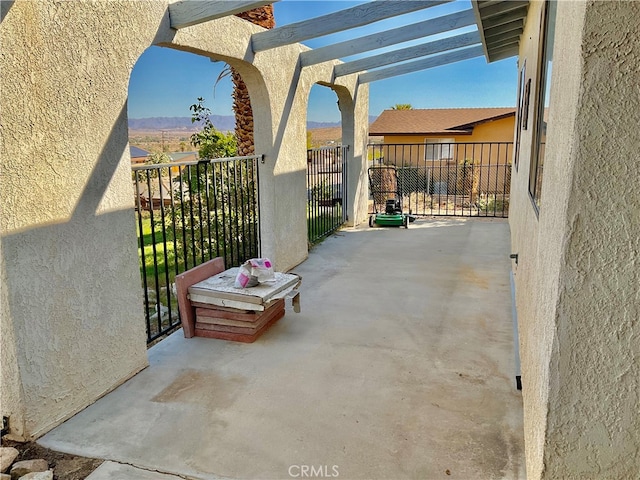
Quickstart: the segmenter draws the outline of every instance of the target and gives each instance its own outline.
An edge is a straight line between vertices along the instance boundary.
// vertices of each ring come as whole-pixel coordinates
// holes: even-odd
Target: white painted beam
[[[488,30],[492,28],[498,27],[516,22],[524,23],[524,18],[520,11],[512,11],[507,13],[490,17],[483,20],[482,24],[485,30]]]
[[[480,43],[480,36],[478,32],[468,33],[435,41],[369,57],[337,65],[334,68],[335,77],[345,76],[357,72],[374,69],[379,67],[425,56],[469,46]]]
[[[507,50],[495,53],[492,52],[491,61],[493,62],[513,57],[518,55],[518,46],[516,45],[513,49],[509,50]]]
[[[483,47],[479,45],[477,46],[469,47],[445,54],[433,56],[428,58],[368,72],[359,75],[359,83],[367,83],[410,73],[465,60],[477,57],[484,56]]]
[[[508,32],[517,31],[521,33],[523,30],[523,20],[518,20],[508,24],[486,29],[484,31],[485,39],[489,40],[492,37]]]
[[[302,67],[365,52],[432,35],[453,30],[475,24],[475,18],[472,9],[462,11],[397,28],[315,49],[301,53],[300,58]]]
[[[502,33],[497,33],[494,35],[485,38],[488,43],[493,43],[500,42],[506,39],[519,39],[522,33],[522,29],[519,29],[511,31],[506,31]]]
[[[504,1],[497,4],[479,7],[482,18],[488,18],[492,16],[499,15],[517,10],[519,10],[522,16],[526,16],[526,11],[528,7],[529,1],[527,0],[522,1],[520,0],[507,0],[509,1]]]
[[[169,4],[170,27],[175,29],[179,29],[209,21],[215,19],[243,12],[277,2],[278,0],[183,0]]]
[[[472,7],[476,21],[476,24],[481,38],[481,42],[483,47],[483,51],[486,59],[489,61],[489,55],[486,41],[486,37],[482,21],[482,18],[480,13],[478,0],[471,0]]]
[[[376,0],[347,9],[322,16],[261,32],[252,35],[252,48],[254,52],[263,51],[298,42],[365,25],[396,16],[428,8],[452,1],[450,0]]]

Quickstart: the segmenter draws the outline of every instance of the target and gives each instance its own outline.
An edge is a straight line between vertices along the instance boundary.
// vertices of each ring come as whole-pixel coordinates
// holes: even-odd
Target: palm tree
[[[390,108],[393,110],[410,110],[412,109],[412,105],[410,104],[397,104],[393,106]]]
[[[238,155],[243,156],[254,155],[254,126],[252,109],[247,87],[240,75],[235,69],[231,68],[232,80],[234,87],[233,96],[233,108],[235,116],[235,132],[238,144]],[[275,25],[275,21],[272,4],[267,6],[261,7],[237,14],[236,16],[267,29],[272,29]]]

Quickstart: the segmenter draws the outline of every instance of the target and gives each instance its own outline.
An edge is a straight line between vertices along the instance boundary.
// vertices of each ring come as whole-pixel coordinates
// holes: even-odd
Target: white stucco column
[[[126,108],[130,72],[142,52],[155,41],[159,30],[169,31],[164,2],[40,2],[20,1],[4,3],[0,28],[0,109],[2,113],[0,152],[2,176],[0,224],[2,239],[2,333],[1,412],[9,417],[12,437],[36,438],[99,398],[147,365],[145,329],[134,219]]]

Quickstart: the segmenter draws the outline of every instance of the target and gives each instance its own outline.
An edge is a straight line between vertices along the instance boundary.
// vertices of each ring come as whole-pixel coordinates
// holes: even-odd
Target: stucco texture
[[[260,29],[233,16],[177,31],[170,29],[166,2],[117,0],[41,2],[22,0],[2,3],[0,30],[0,111],[0,156],[2,175],[0,226],[2,235],[2,388],[0,398],[2,414],[11,416],[12,436],[35,438],[83,408],[147,365],[142,289],[139,276],[128,143],[127,112],[128,82],[134,65],[145,49],[154,44],[196,52],[226,61],[239,69],[249,88],[255,117],[256,152],[266,155],[260,169],[262,251],[283,271],[306,259],[305,121],[309,90],[315,82],[331,82],[331,65],[300,69],[297,62],[300,44],[252,55],[248,46],[251,34]],[[354,167],[347,197],[355,223],[366,217],[366,190],[358,182],[365,159],[368,98],[366,87],[358,87],[353,77],[346,77],[341,85],[333,85],[345,106],[345,142],[352,142],[350,160]]]
[[[637,33],[640,29],[640,4],[636,2],[592,2],[586,8],[583,31],[580,103],[576,115],[572,151],[574,170],[567,214],[568,228],[556,316],[557,334],[552,353],[547,448],[545,454],[545,478],[569,477],[632,478],[640,472],[640,332],[640,267],[640,196],[638,190],[640,167],[637,156],[639,137],[637,129],[640,119],[640,40]]]
[[[636,34],[639,28],[640,6],[637,2],[596,2],[558,2],[548,133],[539,218],[528,195],[528,186],[532,131],[523,132],[519,170],[513,177],[510,217],[513,250],[519,254],[516,301],[520,326],[527,478],[636,478],[640,468],[640,421],[638,413],[640,387],[638,321],[640,315],[638,259],[640,248],[640,198],[637,193],[640,166],[637,161],[640,67],[640,43]],[[527,77],[533,78],[532,93],[535,89],[539,23],[542,11],[540,2],[533,2],[530,8],[521,51],[521,64],[526,59]]]

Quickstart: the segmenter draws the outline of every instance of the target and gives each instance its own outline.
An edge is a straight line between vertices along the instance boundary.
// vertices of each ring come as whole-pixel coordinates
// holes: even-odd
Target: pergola
[[[405,42],[419,40],[419,44],[368,56],[336,65],[333,72],[334,78],[357,73],[360,83],[367,83],[478,57],[485,56],[488,62],[504,59],[518,54],[518,46],[529,4],[529,0],[471,0],[471,8],[453,13],[432,17],[422,21],[310,50],[300,53],[300,65],[303,67],[358,54],[367,54],[384,47],[393,47]],[[453,0],[373,0],[333,13],[253,34],[250,49],[255,53],[359,27],[397,16],[424,10]],[[182,0],[169,5],[171,28],[180,29],[273,3],[279,0],[240,0],[231,2],[224,0]],[[471,26],[476,26],[475,31],[468,31]],[[431,39],[436,35],[440,35],[439,39]],[[461,34],[460,29],[468,30]]]

